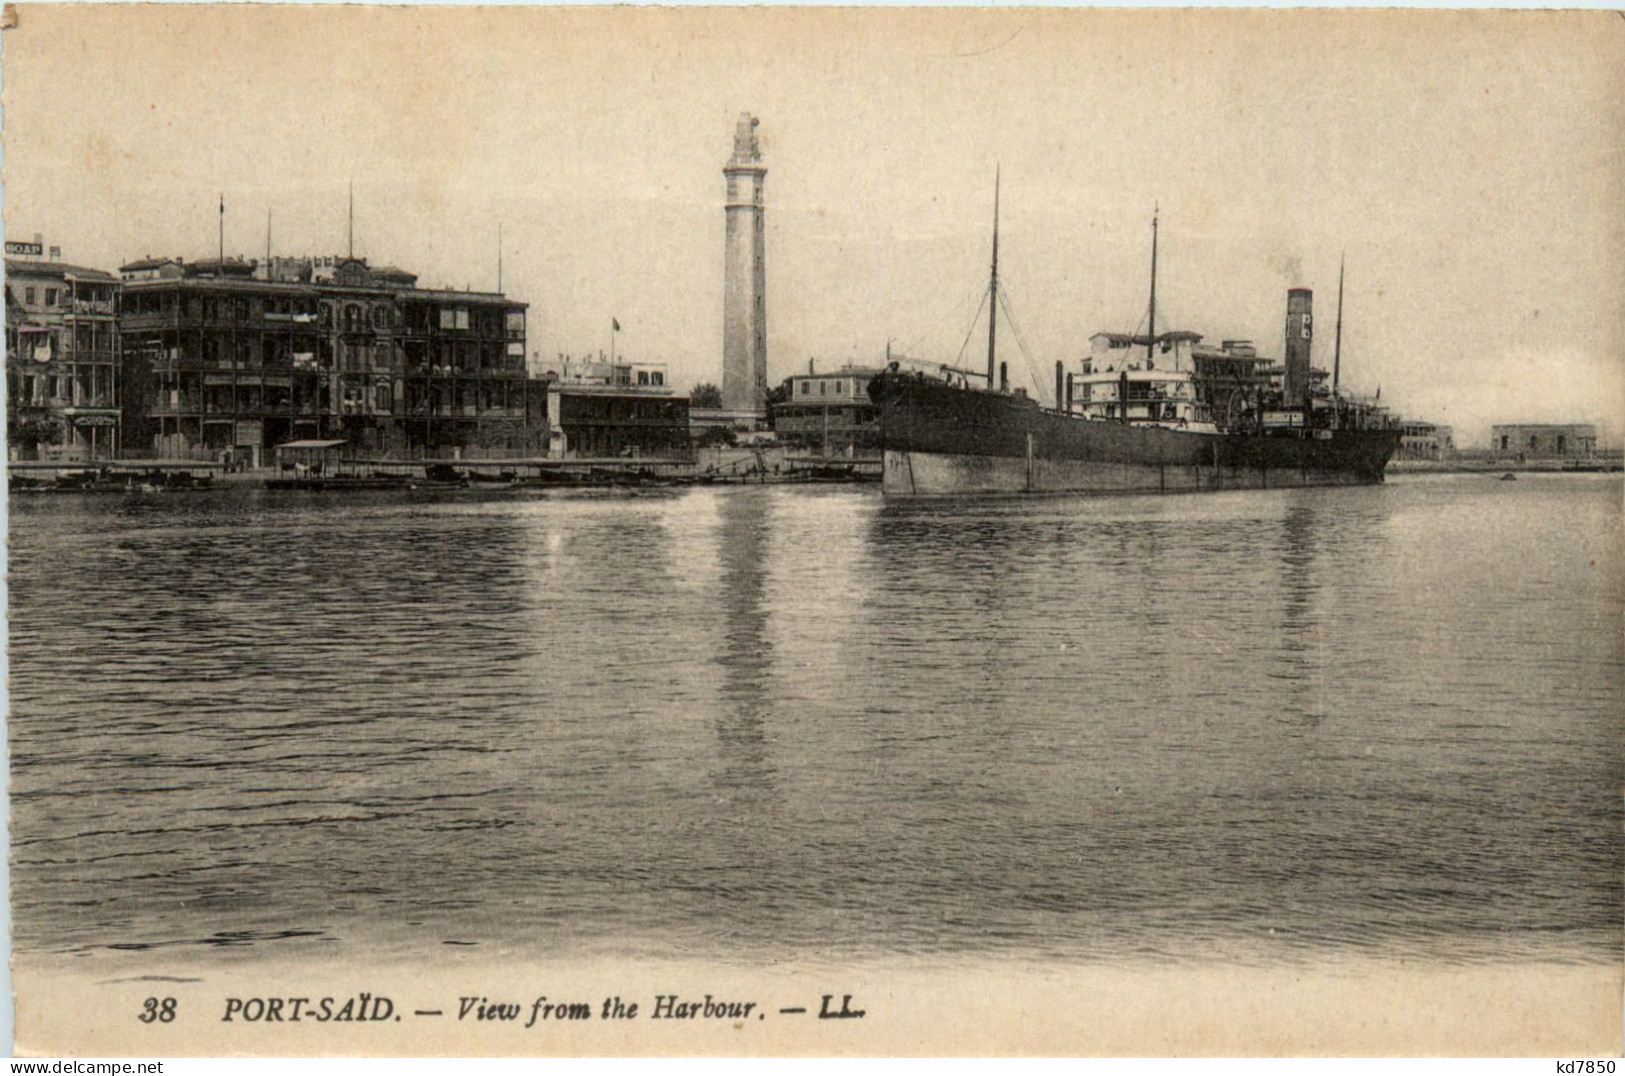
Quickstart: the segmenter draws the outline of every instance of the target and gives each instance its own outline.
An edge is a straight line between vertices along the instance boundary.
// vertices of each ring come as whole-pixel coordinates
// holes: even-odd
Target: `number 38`
[[[167,1023],[175,1020],[177,999],[170,997],[161,999],[150,997],[144,1000],[143,1011],[138,1016],[139,1020],[144,1023],[162,1022]]]

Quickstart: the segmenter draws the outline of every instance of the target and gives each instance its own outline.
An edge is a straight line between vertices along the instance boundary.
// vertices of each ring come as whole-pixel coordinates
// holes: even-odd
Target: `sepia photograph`
[[[777,1056],[1618,1056],[1625,946],[1625,17],[1600,11],[618,7],[7,4],[2,52],[10,935],[17,1057]]]

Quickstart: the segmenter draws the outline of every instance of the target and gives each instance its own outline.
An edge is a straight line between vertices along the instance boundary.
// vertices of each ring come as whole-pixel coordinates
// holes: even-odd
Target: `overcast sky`
[[[277,255],[344,252],[348,184],[355,183],[357,254],[419,272],[423,285],[495,288],[500,221],[506,292],[531,304],[530,349],[543,357],[607,348],[614,316],[622,354],[670,363],[678,385],[721,380],[723,166],[740,111],[758,114],[767,174],[769,377],[881,357],[887,346],[947,362],[958,356],[986,281],[995,166],[1002,171],[1001,273],[1030,362],[1047,384],[1055,359],[1077,360],[1097,329],[1132,330],[1145,315],[1152,207],[1162,214],[1158,326],[1251,340],[1279,356],[1288,286],[1316,289],[1316,364],[1331,366],[1339,252],[1347,252],[1343,381],[1412,415],[1456,424],[1461,442],[1483,441],[1490,421],[1598,421],[1616,447],[1625,431],[1625,20],[1609,13],[924,11],[187,8],[164,5],[110,9],[21,7],[21,27],[4,35],[5,221],[10,239],[41,233],[69,260],[106,268],[149,253],[212,257],[223,190],[228,254],[263,257],[268,208]],[[1005,355],[1018,379],[1032,378],[1012,333]]]

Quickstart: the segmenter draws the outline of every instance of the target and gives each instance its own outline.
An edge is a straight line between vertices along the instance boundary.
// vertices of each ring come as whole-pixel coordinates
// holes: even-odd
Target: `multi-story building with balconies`
[[[548,398],[546,410],[551,436],[548,454],[555,458],[582,459],[630,458],[674,460],[691,460],[693,449],[689,433],[689,399],[672,391],[664,364],[625,360],[578,360],[561,355],[559,370],[546,372]]]
[[[386,457],[509,456],[539,453],[546,448],[546,389],[526,376],[525,304],[496,293],[418,288],[415,274],[353,258],[277,258],[263,265],[231,259],[184,263],[165,260],[168,271],[140,262],[127,265],[120,318],[126,382],[125,446],[130,453],[180,458],[235,459],[259,466],[277,444],[300,439],[344,440],[351,454]]]
[[[120,442],[120,338],[116,315],[119,281],[108,273],[59,261],[25,257],[5,258],[7,413],[11,457],[31,459],[91,460],[115,458]],[[38,248],[38,243],[15,246]]]

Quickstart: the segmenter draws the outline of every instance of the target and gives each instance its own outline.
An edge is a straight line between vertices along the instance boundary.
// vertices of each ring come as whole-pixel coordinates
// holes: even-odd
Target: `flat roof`
[[[40,261],[24,259],[5,258],[5,269],[8,276],[36,273],[47,275],[70,275],[98,282],[117,283],[118,278],[107,272],[96,269],[58,261]]]
[[[201,275],[185,277],[164,277],[124,281],[123,288],[128,292],[162,291],[167,289],[208,290],[297,294],[317,296],[348,295],[390,296],[411,300],[425,300],[433,302],[500,305],[515,310],[528,309],[528,302],[508,297],[503,293],[450,291],[376,283],[372,284],[347,284],[334,281],[298,281],[266,280],[254,277]]]

